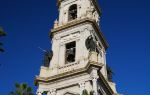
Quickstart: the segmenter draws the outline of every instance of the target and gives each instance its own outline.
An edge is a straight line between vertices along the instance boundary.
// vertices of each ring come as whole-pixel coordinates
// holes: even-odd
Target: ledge
[[[91,62],[87,62],[89,63],[83,68],[78,69],[70,71],[71,72],[67,72],[53,76],[49,77],[44,77],[36,76],[35,83],[36,86],[39,85],[40,82],[44,83],[48,83],[54,81],[56,81],[63,78],[69,77],[80,74],[85,73],[90,71],[92,67],[94,67],[100,69],[101,69],[103,65],[104,64],[95,62],[89,61]],[[113,91],[113,90],[110,86],[108,81],[105,79],[101,73],[99,73],[99,78],[101,82],[102,80],[102,82],[105,86],[110,94],[111,95],[121,95],[117,93]]]
[[[96,21],[87,17],[86,18],[73,20],[74,21],[69,22],[66,24],[59,26],[58,27],[51,30],[50,35],[51,36],[53,37],[54,33],[60,32],[62,30],[75,26],[82,24],[91,24],[95,30],[102,42],[105,48],[106,49],[107,49],[109,45],[108,44],[105,38],[100,30],[98,25],[97,25]]]
[[[43,82],[47,83],[52,81],[59,80],[59,79],[71,76],[81,73],[88,72],[86,71],[90,70],[91,67],[95,67],[100,69],[103,65],[102,63],[93,62],[89,62],[84,68],[77,69],[67,72],[56,75],[49,77],[44,77],[36,76],[35,83],[35,85],[38,85],[39,82]]]

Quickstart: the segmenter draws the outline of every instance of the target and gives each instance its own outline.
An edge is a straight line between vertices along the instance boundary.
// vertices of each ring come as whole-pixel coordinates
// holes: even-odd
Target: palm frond
[[[6,36],[6,31],[5,33],[2,27],[0,27],[0,38],[2,36]]]
[[[16,83],[15,85],[15,89],[16,88],[14,92],[10,92],[9,95],[34,95],[32,91],[32,88],[30,87],[25,83],[20,83],[22,84]]]
[[[88,91],[85,89],[84,91],[83,89],[82,95],[88,95]]]
[[[0,47],[0,52],[4,52],[4,49]]]

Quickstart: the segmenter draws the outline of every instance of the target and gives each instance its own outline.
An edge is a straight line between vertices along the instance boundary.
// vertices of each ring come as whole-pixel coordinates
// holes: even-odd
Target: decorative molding
[[[85,80],[84,82],[80,82],[79,84],[80,88],[83,88],[84,90],[85,86]]]
[[[79,83],[80,89],[80,95],[82,95],[82,93],[85,88],[85,82],[81,82]]]
[[[80,95],[78,93],[70,91],[66,91],[61,95],[69,95],[67,94],[72,95]]]
[[[86,72],[90,69],[88,68],[95,67],[96,67],[100,69],[101,67],[102,69],[103,64],[102,63],[92,62],[88,62],[88,63],[85,67],[73,70],[63,73],[59,74],[49,77],[46,78],[44,77],[37,76],[35,82],[36,80],[36,84],[41,81],[45,82],[49,82],[54,80],[58,80],[58,79],[70,76],[74,75],[79,73]]]
[[[41,94],[45,91],[41,90],[38,89],[36,93],[38,95],[43,95]]]
[[[56,95],[56,89],[50,89],[47,94],[48,95]]]
[[[73,28],[73,26],[84,24],[85,26],[85,24],[89,24],[92,25],[99,37],[102,42],[102,43],[104,46],[106,50],[108,48],[108,44],[103,35],[99,28],[99,27],[96,22],[96,21],[92,19],[87,17],[87,18],[82,19],[78,20],[74,20],[70,22],[69,22],[66,24],[58,27],[51,30],[51,33],[54,37],[55,33],[59,32],[68,28],[72,28],[71,27]]]

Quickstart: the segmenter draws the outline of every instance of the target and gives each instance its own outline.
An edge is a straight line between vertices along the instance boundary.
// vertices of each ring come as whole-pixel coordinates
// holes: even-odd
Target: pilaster
[[[91,76],[93,87],[94,95],[98,95],[97,89],[97,85],[98,73],[97,74],[98,68],[94,68],[94,66],[91,71]]]
[[[93,77],[92,81],[93,85],[93,87],[94,95],[98,95],[97,88],[97,80],[98,78],[97,77]]]
[[[65,50],[66,52],[65,48],[65,44],[61,44],[63,45],[59,45],[59,60],[58,58],[59,62],[59,66],[63,66],[65,63]]]
[[[82,95],[82,93],[85,88],[85,82],[81,82],[80,84],[79,82],[80,90],[80,95]]]

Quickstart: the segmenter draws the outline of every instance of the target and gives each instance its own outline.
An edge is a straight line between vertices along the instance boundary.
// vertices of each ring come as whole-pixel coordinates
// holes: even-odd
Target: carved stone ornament
[[[91,51],[95,51],[96,49],[96,44],[93,39],[92,35],[91,35],[86,39],[85,44],[87,49]]]
[[[45,52],[44,57],[44,65],[45,67],[49,67],[51,59],[52,59],[53,55],[53,51],[49,51],[51,52]]]

